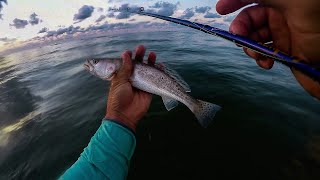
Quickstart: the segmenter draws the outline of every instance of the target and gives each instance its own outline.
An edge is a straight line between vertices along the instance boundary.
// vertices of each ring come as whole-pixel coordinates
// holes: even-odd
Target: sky
[[[138,25],[144,24],[144,27],[155,25],[166,22],[148,17],[121,12],[116,12],[109,8],[116,9],[136,8],[143,7],[147,11],[163,15],[207,23],[223,23],[228,24],[234,16],[221,16],[216,13],[215,6],[217,0],[203,0],[199,1],[191,0],[169,0],[165,1],[151,0],[137,0],[133,1],[127,0],[56,0],[0,0],[0,49],[5,49],[26,42],[33,40],[44,40],[48,41],[72,35],[80,36],[89,32],[94,33],[106,30],[134,27]]]

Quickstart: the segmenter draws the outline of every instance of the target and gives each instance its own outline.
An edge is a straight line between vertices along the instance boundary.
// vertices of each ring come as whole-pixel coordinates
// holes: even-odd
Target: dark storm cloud
[[[16,18],[13,20],[13,24],[10,24],[10,26],[14,26],[16,29],[20,29],[25,28],[26,25],[28,25],[28,21],[26,20],[24,20]]]
[[[211,10],[211,7],[207,6],[203,6],[205,7],[196,7],[195,10],[196,13],[205,13],[210,10]]]
[[[83,6],[79,9],[77,14],[75,14],[73,20],[75,21],[79,21],[79,22],[91,16],[93,11],[94,11],[94,7],[92,6],[85,5]]]
[[[183,13],[183,15],[178,18],[185,19],[189,19],[194,16],[194,14],[193,9],[189,8],[187,8]]]
[[[16,41],[16,38],[11,38],[3,37],[5,38],[0,38],[0,41],[7,43]]]
[[[156,9],[155,12],[158,14],[166,16],[170,16],[173,15],[179,4],[180,3],[172,4],[174,3],[164,2],[157,2],[153,5],[148,7]]]
[[[48,31],[48,28],[45,27],[41,29],[38,33],[38,34],[43,33]]]
[[[101,15],[95,22],[100,22],[106,18],[106,16],[105,15]]]
[[[218,15],[220,14],[214,13],[207,12],[204,16],[204,18],[218,18],[222,16]]]
[[[39,16],[35,13],[34,13],[30,15],[29,23],[32,25],[40,24],[39,23],[40,19],[36,16]]]

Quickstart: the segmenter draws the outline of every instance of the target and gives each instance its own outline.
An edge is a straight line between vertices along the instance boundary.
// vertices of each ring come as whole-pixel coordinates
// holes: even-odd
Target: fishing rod
[[[138,11],[134,11],[134,13],[146,16],[154,17],[160,19],[182,25],[199,30],[212,35],[220,37],[224,39],[232,42],[238,45],[249,49],[253,51],[273,59],[284,64],[288,66],[296,69],[300,71],[319,82],[320,82],[320,66],[314,67],[308,64],[304,61],[290,56],[285,53],[266,44],[261,43],[239,35],[233,34],[227,31],[211,26],[198,23],[171,17],[145,12],[141,9]]]

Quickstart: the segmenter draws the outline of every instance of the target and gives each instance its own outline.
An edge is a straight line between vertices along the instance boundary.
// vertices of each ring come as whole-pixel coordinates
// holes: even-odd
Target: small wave
[[[47,54],[52,54],[60,51],[61,50],[55,50],[50,52]]]

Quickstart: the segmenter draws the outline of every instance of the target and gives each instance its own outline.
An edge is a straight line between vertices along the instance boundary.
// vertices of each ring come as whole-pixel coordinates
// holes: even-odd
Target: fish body
[[[191,90],[187,83],[182,79],[180,75],[173,70],[159,64],[151,65],[135,61],[133,60],[134,66],[133,72],[130,78],[130,81],[133,87],[153,94],[161,96],[165,105],[166,109],[169,111],[177,106],[179,101],[184,104],[194,113],[197,118],[199,122],[203,127],[207,127],[214,117],[217,111],[222,108],[218,105],[196,99],[188,94]],[[121,59],[93,59],[87,61],[84,65],[87,70],[92,74],[105,80],[110,80],[114,74],[121,66]]]
[[[133,73],[130,79],[132,85],[137,88],[150,93],[161,96],[162,97],[166,97],[177,100],[177,101],[181,102],[191,109],[193,104],[196,103],[195,99],[194,99],[187,93],[185,88],[184,88],[173,78],[159,69],[153,67],[146,64],[140,63],[136,63],[135,66]]]

